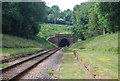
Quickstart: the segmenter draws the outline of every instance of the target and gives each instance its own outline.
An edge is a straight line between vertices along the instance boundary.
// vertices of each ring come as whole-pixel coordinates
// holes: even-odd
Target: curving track
[[[49,57],[56,52],[62,48],[54,48],[56,49],[49,50],[45,52],[39,53],[34,56],[31,57],[19,62],[20,63],[17,63],[8,67],[4,68],[1,70],[0,71],[2,71],[2,74],[1,73],[0,76],[2,75],[1,80],[2,79],[3,80],[12,80],[16,78],[23,73],[30,69],[34,66],[41,62],[47,58]]]

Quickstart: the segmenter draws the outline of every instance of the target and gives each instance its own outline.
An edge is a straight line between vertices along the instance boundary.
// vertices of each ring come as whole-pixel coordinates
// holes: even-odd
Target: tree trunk
[[[105,28],[103,26],[103,35],[105,35]]]

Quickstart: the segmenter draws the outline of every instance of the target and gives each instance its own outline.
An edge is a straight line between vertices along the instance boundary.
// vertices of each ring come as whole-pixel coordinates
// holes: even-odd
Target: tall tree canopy
[[[66,11],[62,11],[58,8],[60,7],[56,5],[51,6],[53,7],[47,7],[48,15],[46,21],[46,23],[59,24],[71,24],[72,23],[71,19],[72,15],[72,11],[70,9],[64,10]]]
[[[74,36],[75,36],[79,38],[84,39],[95,36],[107,33],[113,33],[117,32],[120,27],[120,20],[119,22],[120,14],[120,2],[89,2],[85,3],[80,4],[82,5],[77,5],[74,7],[72,19],[74,26],[73,31],[72,29]]]
[[[44,2],[23,2],[19,3],[13,2],[3,2],[2,7],[2,21],[3,21],[2,25],[3,29],[3,33],[20,36],[23,37],[30,38],[30,37],[35,35],[39,33],[40,27],[37,25],[45,20],[46,23],[70,25],[74,25],[73,29],[72,30],[74,36],[80,38],[84,40],[87,38],[97,36],[103,34],[110,33],[114,33],[118,31],[120,24],[120,20],[119,22],[120,16],[120,2],[89,2],[83,3],[74,7],[73,11],[69,9],[62,11],[58,8],[60,7],[56,5],[54,5],[51,7],[47,7]]]
[[[39,32],[39,28],[38,24],[42,22],[43,22],[47,15],[46,8],[45,8],[46,6],[44,2],[19,2],[21,3],[13,2],[3,2],[2,5],[2,21],[3,21],[2,25],[3,29],[3,33],[8,34],[15,35],[23,37],[29,38],[34,35],[35,35]]]

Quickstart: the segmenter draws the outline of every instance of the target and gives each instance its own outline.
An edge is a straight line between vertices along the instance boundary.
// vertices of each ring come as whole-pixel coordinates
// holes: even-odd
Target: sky
[[[44,3],[48,4],[46,5],[50,7],[54,5],[58,5],[60,9],[60,10],[65,11],[63,10],[69,9],[73,10],[73,8],[74,6],[83,2],[89,1],[87,0],[43,0],[41,0],[46,2]]]

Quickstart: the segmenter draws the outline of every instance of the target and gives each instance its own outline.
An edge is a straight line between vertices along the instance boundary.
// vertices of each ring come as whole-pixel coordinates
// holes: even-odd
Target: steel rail
[[[15,77],[19,77],[18,76],[32,68],[32,67],[36,65],[44,60],[49,57],[56,52],[62,48],[54,48],[56,49],[49,50],[45,52],[39,54],[39,53],[36,55],[32,57],[26,59],[22,61],[20,61],[20,62],[10,66],[2,69],[1,72],[2,70],[2,76],[3,74],[2,80],[13,80],[17,78]]]

